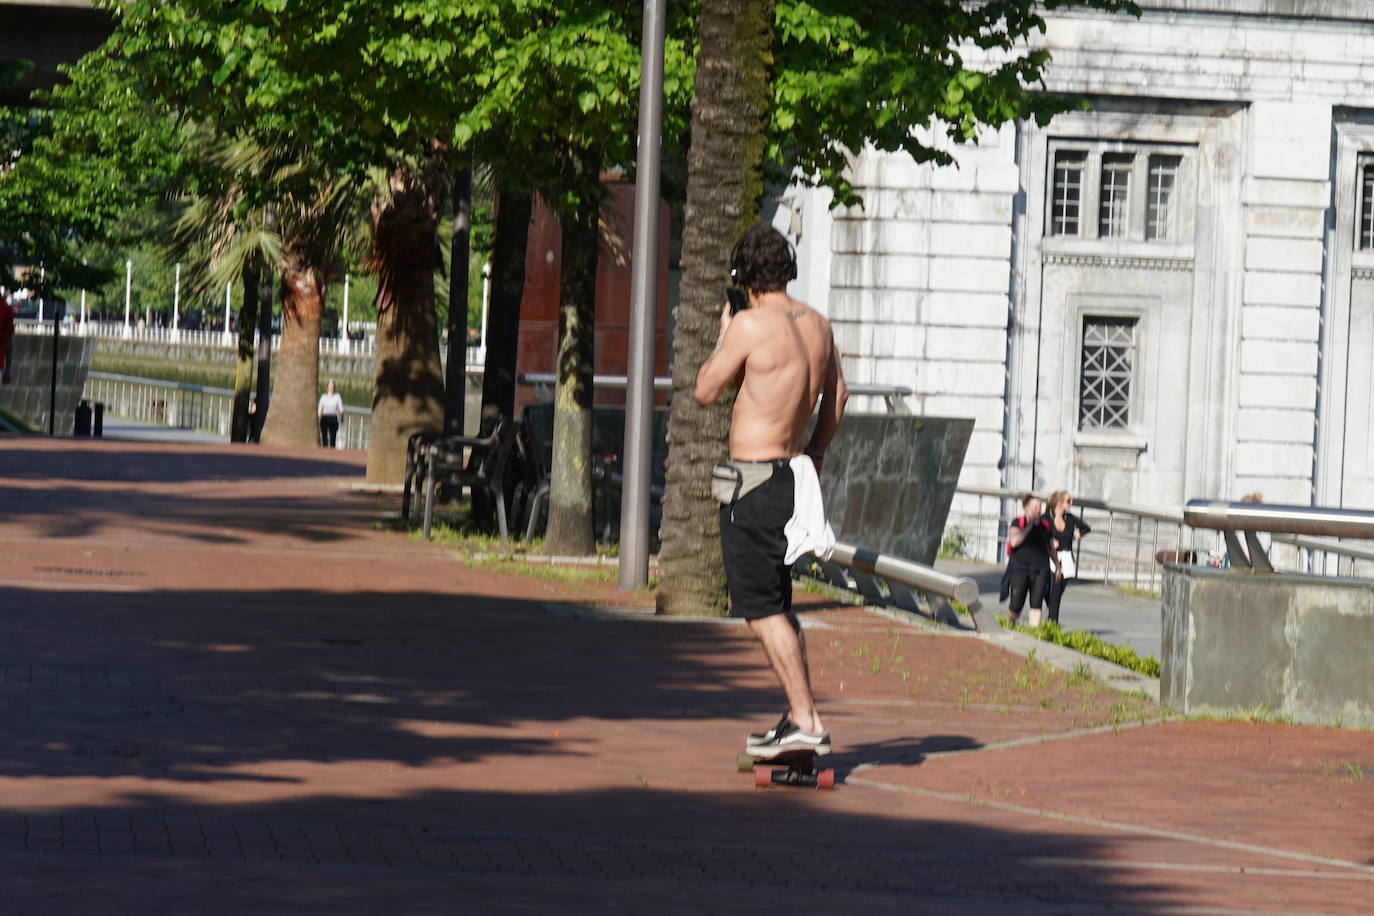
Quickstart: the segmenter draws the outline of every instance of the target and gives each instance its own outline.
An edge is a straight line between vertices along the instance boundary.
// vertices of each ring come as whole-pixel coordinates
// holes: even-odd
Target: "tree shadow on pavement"
[[[780,699],[752,638],[740,627],[560,619],[526,599],[413,592],[333,593],[303,588],[289,590],[108,592],[7,589],[0,601],[0,874],[8,913],[270,913],[771,912],[1154,913],[1187,898],[1187,874],[1119,868],[1108,860],[1124,855],[1100,832],[1038,829],[1044,822],[968,810],[952,803],[855,785],[834,791],[754,790],[749,775],[734,773],[732,741],[745,720],[772,716]],[[869,742],[834,755],[842,771],[864,763],[915,766],[934,753],[978,746],[970,736],[942,733]]]
[[[335,457],[322,448],[320,458],[303,451],[279,452],[255,446],[180,445],[151,450],[144,445],[100,443],[85,449],[70,447],[49,449],[35,446],[29,438],[2,437],[0,442],[9,447],[0,448],[0,479],[38,479],[80,481],[109,481],[125,483],[159,483],[276,478],[362,477],[365,469],[358,458]]]

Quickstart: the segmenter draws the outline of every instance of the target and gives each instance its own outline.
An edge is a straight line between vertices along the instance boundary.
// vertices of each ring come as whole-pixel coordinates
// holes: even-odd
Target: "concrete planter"
[[[1303,723],[1374,727],[1374,581],[1320,577],[1298,574],[1258,575],[1198,566],[1169,566],[1164,576],[1161,699],[1167,706],[1186,713],[1236,713],[1286,716]]]

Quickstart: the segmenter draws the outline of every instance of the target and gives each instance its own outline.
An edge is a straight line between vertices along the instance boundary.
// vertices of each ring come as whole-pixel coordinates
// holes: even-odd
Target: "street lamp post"
[[[634,589],[647,584],[650,513],[650,484],[652,444],[654,345],[658,284],[660,177],[664,54],[667,0],[644,0],[634,232],[626,414],[624,475],[618,584],[621,589]]]

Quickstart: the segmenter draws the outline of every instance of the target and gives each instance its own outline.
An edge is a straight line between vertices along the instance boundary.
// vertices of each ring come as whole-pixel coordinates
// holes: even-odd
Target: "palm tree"
[[[318,393],[318,344],[325,286],[335,276],[339,250],[358,221],[358,183],[326,175],[311,167],[308,150],[283,147],[262,147],[240,138],[214,144],[207,158],[212,170],[196,190],[183,196],[183,210],[173,229],[174,245],[189,257],[193,287],[219,290],[228,282],[243,281],[245,302],[240,312],[232,437],[236,442],[247,438],[247,403],[252,382],[253,330],[259,300],[258,283],[265,271],[280,272],[283,308],[282,339],[267,421],[262,430],[262,441],[286,445],[315,444],[315,406]]]
[[[725,613],[724,575],[719,545],[718,506],[710,496],[709,469],[727,456],[729,404],[700,407],[691,396],[697,371],[714,346],[723,291],[728,281],[728,251],[735,237],[757,220],[762,192],[762,162],[770,98],[769,68],[774,18],[774,0],[701,0],[700,47],[697,63],[682,254],[683,278],[680,302],[676,308],[672,375],[674,391],[668,429],[668,452],[659,559],[661,580],[655,597],[659,614]]]
[[[444,376],[439,355],[435,302],[435,271],[443,266],[438,240],[438,228],[451,171],[438,154],[416,163],[395,165],[385,176],[381,191],[370,206],[371,239],[364,265],[377,273],[378,287],[374,304],[377,316],[377,362],[367,463],[368,482],[395,483],[404,479],[406,442],[414,432],[439,432],[444,423]]]

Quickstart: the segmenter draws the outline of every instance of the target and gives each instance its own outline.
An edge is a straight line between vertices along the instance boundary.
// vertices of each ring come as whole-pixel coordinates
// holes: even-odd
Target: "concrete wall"
[[[13,339],[11,383],[0,385],[0,408],[37,430],[46,432],[52,393],[52,336],[18,335]],[[57,415],[54,431],[59,435],[71,434],[75,410],[85,383],[95,345],[93,339],[62,337],[58,345],[58,370],[56,395]]]
[[[1300,722],[1371,727],[1374,723],[1374,581],[1322,578],[1299,575],[1256,575],[1202,567],[1169,567],[1164,579],[1161,701],[1184,713],[1238,713],[1288,716]]]

